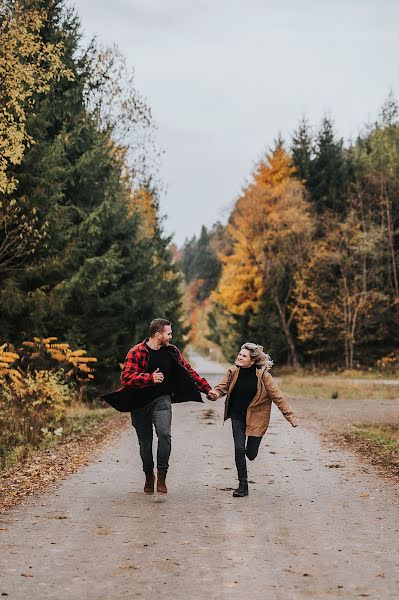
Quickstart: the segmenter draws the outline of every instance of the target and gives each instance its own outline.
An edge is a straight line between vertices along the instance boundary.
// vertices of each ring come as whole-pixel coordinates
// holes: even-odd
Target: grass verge
[[[390,473],[397,476],[399,475],[399,424],[393,424],[357,423],[353,425],[349,431],[344,434],[345,441],[348,443],[374,464],[378,465],[385,468]]]
[[[91,409],[74,407],[63,424],[62,434],[57,440],[53,439],[42,444],[40,448],[25,448],[23,454],[19,456],[14,456],[14,464],[0,472],[0,514],[19,503],[26,497],[34,493],[45,491],[49,486],[58,485],[60,481],[71,475],[95,459],[98,452],[124,429],[130,426],[130,419],[124,414],[117,413],[111,409]]]
[[[394,455],[399,459],[399,425],[387,425],[364,423],[366,424],[357,424],[353,425],[353,434],[358,437],[372,442],[380,447],[384,451]]]
[[[26,462],[29,458],[31,454],[37,450],[51,448],[63,442],[90,430],[99,423],[115,415],[115,411],[111,408],[91,408],[78,404],[72,404],[69,408],[60,428],[54,432],[44,433],[41,441],[38,446],[33,446],[26,444],[16,446],[1,456],[0,467],[0,472],[18,464]]]
[[[342,398],[350,400],[353,399],[394,399],[399,398],[399,385],[385,385],[380,382],[370,382],[366,379],[360,383],[348,381],[338,376],[313,376],[294,374],[282,374],[279,378],[282,390],[287,396],[314,399],[327,399]]]

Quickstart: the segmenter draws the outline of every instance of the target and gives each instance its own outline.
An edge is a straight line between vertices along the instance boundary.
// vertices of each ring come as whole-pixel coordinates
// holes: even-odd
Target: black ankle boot
[[[239,481],[239,485],[237,489],[233,491],[233,496],[236,497],[241,497],[248,496],[248,483],[247,479],[244,479]]]

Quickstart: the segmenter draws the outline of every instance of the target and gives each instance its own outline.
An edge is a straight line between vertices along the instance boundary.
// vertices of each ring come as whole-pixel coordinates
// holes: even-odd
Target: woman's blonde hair
[[[250,342],[246,342],[241,346],[241,350],[245,349],[249,351],[251,360],[253,360],[256,366],[265,366],[267,370],[270,370],[273,365],[273,361],[270,356],[263,351],[263,346]]]

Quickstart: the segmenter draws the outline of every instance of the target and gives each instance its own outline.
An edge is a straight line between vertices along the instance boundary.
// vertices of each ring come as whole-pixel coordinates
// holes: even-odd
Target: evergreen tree
[[[190,240],[186,239],[183,246],[182,251],[181,266],[184,276],[186,283],[189,283],[196,277],[195,264],[197,248],[197,239],[194,235]]]
[[[36,210],[39,221],[47,224],[48,239],[20,272],[9,275],[0,285],[0,300],[2,307],[0,323],[2,337],[15,343],[34,335],[53,335],[84,347],[100,359],[104,368],[117,367],[130,345],[145,335],[148,321],[157,316],[166,316],[173,320],[177,334],[181,340],[179,279],[168,248],[169,240],[159,227],[158,206],[154,201],[155,225],[151,235],[143,235],[140,208],[132,206],[132,182],[126,167],[126,148],[114,142],[112,124],[101,128],[96,111],[90,108],[89,96],[93,85],[101,87],[106,79],[92,77],[96,66],[93,46],[84,52],[79,48],[80,32],[78,19],[73,11],[66,9],[64,0],[28,1],[24,5],[44,8],[45,24],[41,33],[45,41],[64,44],[63,61],[74,75],[54,83],[49,92],[36,96],[34,105],[27,118],[27,131],[35,142],[26,152],[21,165],[12,172],[19,183],[14,195]]]
[[[309,181],[311,174],[311,169],[313,146],[313,137],[307,120],[304,116],[300,122],[298,128],[293,134],[291,147],[293,164],[294,164],[296,170],[296,174],[305,184]]]
[[[203,225],[198,240],[195,236],[190,240],[186,240],[183,248],[181,265],[187,284],[197,279],[199,284],[197,288],[196,296],[196,300],[200,302],[207,298],[216,287],[220,276],[221,268],[220,260],[217,255],[217,240],[220,238],[222,226],[217,222],[209,232]]]
[[[310,164],[309,173],[307,180],[307,185],[310,195],[310,199],[317,213],[321,214],[328,210],[338,213],[344,213],[347,207],[348,179],[347,167],[343,145],[343,138],[336,139],[333,122],[327,117],[325,117],[316,138],[313,149],[314,156]]]

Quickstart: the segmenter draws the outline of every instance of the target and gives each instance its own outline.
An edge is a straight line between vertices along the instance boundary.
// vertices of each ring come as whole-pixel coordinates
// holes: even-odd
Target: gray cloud
[[[366,120],[374,119],[390,87],[398,92],[398,48],[399,2],[388,0],[377,3],[372,0],[279,0],[118,0],[77,0],[75,4],[88,38],[95,33],[105,44],[117,43],[135,69],[138,89],[147,97],[158,125],[160,144],[165,150],[162,173],[167,183],[168,194],[162,199],[161,209],[167,214],[166,229],[175,233],[178,242],[199,231],[201,224],[211,225],[232,204],[254,163],[271,144],[280,131],[287,138],[304,112],[316,125],[327,110],[335,117],[338,131],[347,138],[355,136]]]

